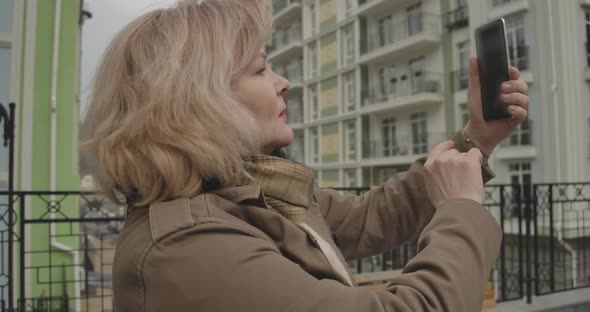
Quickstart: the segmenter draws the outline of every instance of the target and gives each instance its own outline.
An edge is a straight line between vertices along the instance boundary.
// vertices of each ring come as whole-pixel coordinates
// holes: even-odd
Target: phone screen
[[[506,109],[506,105],[499,99],[501,93],[500,88],[502,83],[509,80],[509,75],[508,71],[509,65],[504,29],[504,24],[502,20],[496,20],[479,28],[476,32],[476,40],[479,63],[482,101],[483,107],[484,119],[488,120],[509,118],[510,116]]]

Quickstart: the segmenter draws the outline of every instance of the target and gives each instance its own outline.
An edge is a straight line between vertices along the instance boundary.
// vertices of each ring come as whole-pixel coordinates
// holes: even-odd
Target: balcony
[[[287,29],[274,31],[271,44],[267,47],[268,61],[279,62],[294,58],[299,58],[302,54],[302,28],[301,23],[294,23]]]
[[[414,161],[417,156],[423,156],[428,154],[430,147],[447,139],[446,133],[435,132],[437,133],[428,133],[423,136],[414,136],[406,134],[397,135],[394,141],[388,144],[383,140],[371,139],[373,140],[363,140],[362,148],[363,160],[371,160],[362,164],[370,166],[385,164],[394,165],[410,163]]]
[[[366,16],[371,15],[379,14],[382,12],[391,12],[400,7],[404,7],[408,4],[412,3],[413,0],[394,0],[396,1],[388,0],[359,0],[357,14]]]
[[[467,68],[463,68],[465,69],[460,69],[456,70],[451,73],[452,77],[453,89],[456,92],[462,91],[467,89],[469,85],[469,73]]]
[[[290,83],[289,94],[302,91],[303,85],[303,62],[299,59],[300,60],[293,61],[283,66],[279,65],[274,66],[274,72],[283,77],[287,79]]]
[[[463,6],[448,12],[446,16],[446,26],[448,29],[450,31],[468,26],[469,22],[469,12],[467,6]]]
[[[437,104],[442,102],[442,81],[440,73],[425,72],[419,77],[415,77],[411,82],[407,80],[399,82],[394,85],[390,85],[389,90],[385,91],[379,86],[370,86],[361,91],[362,101],[361,113],[372,113],[405,108],[410,106],[415,107]]]
[[[586,48],[586,62],[585,79],[588,81],[590,81],[590,42],[586,42],[585,46]]]
[[[287,122],[291,125],[297,125],[302,123],[303,121],[303,104],[300,98],[290,98],[286,100],[287,111],[286,111],[288,118]]]
[[[374,27],[368,31],[365,42],[361,43],[361,56],[358,63],[367,63],[371,62],[378,63],[393,58],[418,54],[429,49],[433,49],[437,47],[440,41],[440,16],[424,13],[419,16],[421,17],[410,20],[406,18],[393,22],[385,28]]]
[[[301,16],[301,0],[274,0],[273,3],[273,22],[276,24],[280,24],[293,18]]]
[[[502,17],[508,16],[520,12],[529,10],[529,0],[492,0],[492,7],[488,14],[488,19],[496,19]]]

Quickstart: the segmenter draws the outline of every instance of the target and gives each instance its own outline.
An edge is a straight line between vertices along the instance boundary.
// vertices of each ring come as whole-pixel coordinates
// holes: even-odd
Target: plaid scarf
[[[245,158],[245,168],[251,175],[253,179],[248,179],[243,182],[246,184],[260,184],[267,203],[273,209],[279,212],[286,218],[296,223],[300,224],[304,222],[306,212],[312,199],[314,188],[314,174],[311,168],[301,164],[282,158],[266,155],[258,155]]]

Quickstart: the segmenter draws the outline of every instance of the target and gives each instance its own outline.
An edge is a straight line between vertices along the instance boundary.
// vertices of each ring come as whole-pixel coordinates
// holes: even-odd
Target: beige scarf
[[[304,165],[281,158],[267,155],[258,155],[245,158],[245,168],[252,176],[254,180],[247,179],[244,184],[249,184],[253,183],[260,184],[268,204],[280,213],[286,218],[298,224],[300,224],[304,222],[306,212],[312,199],[314,188],[313,182],[315,177],[312,169]]]

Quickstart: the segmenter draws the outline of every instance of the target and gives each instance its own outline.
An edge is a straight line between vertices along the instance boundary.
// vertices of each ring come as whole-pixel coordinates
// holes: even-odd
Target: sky
[[[127,24],[136,17],[142,14],[158,8],[171,6],[177,0],[85,0],[86,10],[91,12],[92,18],[85,21],[82,30],[82,52],[81,85],[81,113],[84,113],[87,105],[87,100],[96,68],[104,51],[114,36]]]

